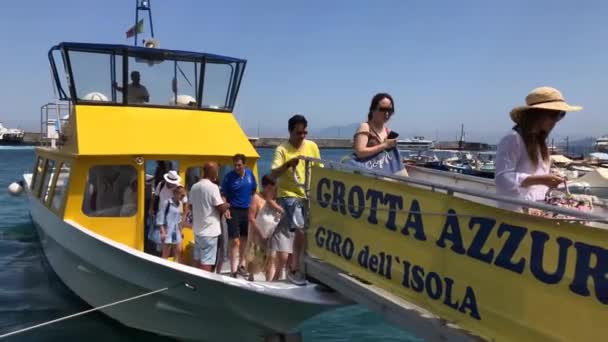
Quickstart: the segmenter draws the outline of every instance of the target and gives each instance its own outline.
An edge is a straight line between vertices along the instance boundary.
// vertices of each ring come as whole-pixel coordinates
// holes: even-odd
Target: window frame
[[[52,188],[49,197],[48,207],[55,212],[59,214],[63,212],[66,203],[69,191],[69,187],[71,183],[72,167],[72,162],[65,160],[60,160],[59,163],[58,172],[55,172],[53,179]],[[57,208],[54,207],[54,201],[56,193],[56,188],[62,168],[67,164],[69,165],[69,169],[67,179],[64,188],[62,198],[61,198]]]
[[[46,159],[45,157],[39,155],[36,160],[33,171],[32,176],[30,187],[30,190],[34,196],[38,197],[39,196],[35,193],[37,192],[37,188],[39,188],[39,184],[36,184],[36,181],[40,179],[40,174],[43,174],[45,165]],[[38,170],[40,168],[42,169],[39,173]]]
[[[60,99],[70,101],[74,104],[112,106],[121,106],[155,108],[166,108],[205,111],[223,113],[232,113],[236,106],[236,102],[246,67],[247,61],[243,59],[205,53],[200,53],[174,50],[142,48],[123,45],[78,43],[64,43],[52,47],[48,54],[54,81],[58,90]],[[116,102],[115,96],[110,96],[111,100],[107,102],[89,101],[78,98],[75,79],[71,62],[71,52],[82,52],[102,54],[112,56],[109,65],[111,79],[115,79],[118,65],[122,64],[122,86],[126,90],[129,82],[128,72],[130,72],[128,59],[132,57],[141,58],[148,56],[155,56],[163,60],[177,62],[193,62],[196,67],[199,63],[199,70],[195,67],[195,74],[197,86],[196,93],[197,107],[184,106],[150,104],[127,104],[127,94],[123,93],[122,102]],[[203,98],[205,70],[207,63],[224,64],[232,69],[231,76],[226,91],[225,106],[221,108],[203,107]],[[64,91],[62,84],[59,80],[59,73],[53,52],[60,51],[68,81],[66,85],[68,92]]]
[[[139,214],[141,209],[139,204],[140,188],[139,184],[141,181],[139,175],[140,171],[138,166],[136,165],[125,162],[126,163],[113,164],[109,163],[97,164],[91,164],[86,167],[84,171],[84,191],[82,194],[82,200],[80,204],[77,204],[81,213],[89,219],[132,219],[137,218]],[[91,215],[92,212],[97,212],[97,210],[89,212],[85,211],[85,204],[88,199],[89,201],[91,197],[87,198],[87,193],[89,185],[89,178],[91,170],[97,167],[114,167],[117,166],[126,166],[132,168],[138,183],[137,190],[137,194],[136,209],[132,215],[126,216],[119,216]],[[121,193],[121,199],[124,194],[125,188],[122,195]]]
[[[55,169],[58,162],[56,159],[46,158],[45,167],[39,194],[38,198],[45,206],[49,207],[51,196],[54,189],[54,179],[56,178],[56,174],[49,175],[48,186],[44,186],[44,181],[49,170],[49,165],[52,161],[53,165],[52,169]],[[45,196],[48,198],[44,199],[44,197]],[[44,192],[46,188],[46,193]]]

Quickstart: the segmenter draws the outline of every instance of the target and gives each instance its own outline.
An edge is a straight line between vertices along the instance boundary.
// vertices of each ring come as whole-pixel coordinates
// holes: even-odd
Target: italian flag
[[[137,24],[137,25],[131,27],[126,33],[126,37],[129,38],[134,36],[136,32],[137,33],[143,33],[144,29],[144,23],[143,19],[140,19]]]

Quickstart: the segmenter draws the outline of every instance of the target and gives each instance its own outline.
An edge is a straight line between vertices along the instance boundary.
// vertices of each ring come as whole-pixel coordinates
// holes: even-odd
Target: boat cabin
[[[172,169],[178,171],[187,190],[199,179],[204,162],[216,161],[222,170],[231,168],[234,154],[244,154],[256,177],[258,154],[232,114],[246,64],[245,60],[210,54],[129,46],[79,43],[61,43],[50,50],[48,55],[51,66],[54,86],[59,99],[71,103],[70,115],[59,130],[59,140],[56,148],[40,147],[36,149],[36,158],[30,191],[49,210],[62,219],[68,219],[100,235],[133,248],[143,250],[145,224],[157,161],[171,161]],[[184,229],[184,248],[192,239],[191,229]]]

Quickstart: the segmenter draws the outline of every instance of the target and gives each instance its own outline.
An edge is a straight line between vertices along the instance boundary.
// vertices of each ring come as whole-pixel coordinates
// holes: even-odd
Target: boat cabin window
[[[33,193],[36,193],[39,188],[40,184],[45,160],[41,157],[38,157],[35,166],[32,177],[31,185],[31,189]]]
[[[126,217],[135,215],[137,211],[137,172],[136,168],[130,165],[104,165],[102,166],[94,166],[89,169],[82,208],[83,213],[88,216],[99,217]]]
[[[40,198],[41,199],[43,203],[47,203],[49,194],[50,194],[51,185],[52,177],[55,171],[55,164],[56,164],[54,160],[47,159],[46,164],[46,166],[44,172],[44,177],[42,183],[42,188]]]
[[[113,74],[110,66],[115,62],[116,57],[109,54],[92,53],[88,52],[74,51],[69,54],[73,77],[74,84],[76,85],[76,93],[79,100],[98,102],[117,102],[117,98],[112,98],[112,90]]]
[[[60,98],[83,104],[94,104],[174,107],[232,112],[235,103],[245,66],[246,61],[229,57],[199,53],[118,45],[75,43],[62,43],[52,49],[49,55],[56,87]],[[68,92],[64,88],[64,83],[60,82],[62,72],[57,67],[56,58],[58,49],[61,53],[61,61],[65,68]]]
[[[202,167],[191,167],[186,170],[186,190],[189,192],[193,185],[199,181],[201,179],[202,175]]]
[[[203,174],[202,167],[191,167],[186,170],[186,190],[189,192],[192,186],[201,179]],[[229,164],[225,164],[223,165],[219,165],[219,169],[218,182],[220,184],[226,174],[232,170],[232,166]]]
[[[64,161],[58,169],[58,175],[53,194],[51,205],[52,209],[59,211],[63,203],[67,193],[67,189],[70,173],[70,164]]]

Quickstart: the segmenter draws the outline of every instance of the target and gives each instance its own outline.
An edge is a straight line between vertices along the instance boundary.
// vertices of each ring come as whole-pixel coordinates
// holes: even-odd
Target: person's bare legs
[[[238,263],[238,259],[237,252],[238,254],[240,248],[239,244],[240,242],[238,236],[237,238],[231,239],[229,240],[230,262],[230,266],[231,274],[235,274],[237,271]]]
[[[239,238],[239,244],[238,248],[239,252],[239,261],[238,265],[241,266],[245,267],[247,264],[245,258],[245,252],[248,241],[248,236],[242,236],[242,234]]]
[[[174,261],[178,263],[182,262],[181,261],[181,255],[182,251],[181,248],[181,244],[173,244],[172,246],[172,250],[171,252],[174,258]]]
[[[198,268],[199,268],[206,271],[210,272],[214,272],[214,265],[208,265],[200,264],[199,262]]]
[[[161,257],[164,259],[168,259],[171,254],[172,248],[173,247],[169,244],[167,244],[163,243],[161,249]]]
[[[282,274],[284,269],[287,264],[289,253],[285,252],[276,252],[275,275],[274,273],[273,281],[276,281],[282,278]]]
[[[300,260],[304,249],[305,239],[304,229],[296,229],[295,232],[293,249],[293,253],[290,266],[292,271],[299,271],[300,267]]]
[[[276,260],[276,254],[275,252],[271,252],[267,257],[267,261],[265,267],[265,275],[266,281],[272,281],[274,277],[276,270],[276,264],[275,266]]]

